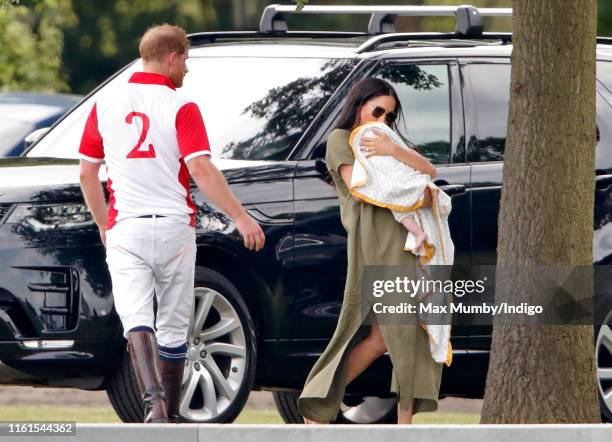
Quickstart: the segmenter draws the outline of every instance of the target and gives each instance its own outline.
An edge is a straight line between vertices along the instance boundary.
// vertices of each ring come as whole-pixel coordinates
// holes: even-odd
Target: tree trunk
[[[594,205],[595,111],[595,76],[596,0],[571,1],[565,0],[515,0],[513,22],[514,41],[508,134],[505,153],[497,254],[498,274],[495,299],[538,298],[537,281],[530,272],[513,275],[511,284],[503,275],[503,269],[518,266],[534,269],[539,265],[591,265]],[[481,423],[600,423],[594,363],[593,326],[555,325],[535,326],[500,324],[496,318],[493,331],[491,355]]]

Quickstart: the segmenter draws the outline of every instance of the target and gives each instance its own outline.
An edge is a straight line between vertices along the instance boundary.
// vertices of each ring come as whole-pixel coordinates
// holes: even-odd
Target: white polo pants
[[[129,218],[119,221],[106,233],[106,259],[111,276],[115,308],[121,320],[126,339],[130,330],[147,328],[154,330],[155,324],[157,341],[160,348],[160,356],[173,359],[183,357],[186,350],[187,334],[194,301],[194,278],[196,249],[194,228],[184,222],[168,217],[155,217],[151,218]],[[154,293],[158,299],[157,319],[155,320],[153,305]]]

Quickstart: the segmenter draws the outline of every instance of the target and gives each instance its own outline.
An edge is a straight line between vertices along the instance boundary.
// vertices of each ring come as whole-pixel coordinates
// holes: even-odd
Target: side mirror
[[[25,141],[25,147],[26,149],[30,147],[31,145],[35,143],[40,139],[48,132],[50,128],[48,127],[44,127],[46,128],[41,128],[34,131],[27,135],[24,141]]]

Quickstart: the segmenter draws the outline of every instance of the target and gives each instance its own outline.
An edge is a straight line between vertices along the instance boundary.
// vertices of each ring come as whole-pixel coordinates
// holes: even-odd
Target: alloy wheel
[[[188,338],[189,344],[186,361],[179,414],[187,420],[200,422],[213,420],[227,409],[235,399],[246,375],[246,361],[247,355],[245,333],[239,315],[230,302],[218,291],[205,287],[194,288],[195,302]]]

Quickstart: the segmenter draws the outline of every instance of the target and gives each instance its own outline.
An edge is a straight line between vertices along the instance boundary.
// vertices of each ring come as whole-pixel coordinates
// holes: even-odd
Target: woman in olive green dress
[[[353,129],[368,122],[377,121],[392,125],[401,113],[400,101],[391,85],[381,79],[367,78],[355,84],[349,93],[338,124],[327,139],[326,163],[338,193],[342,224],[347,232],[347,248],[348,266],[343,301],[336,329],[328,345],[311,370],[298,401],[298,408],[306,423],[327,423],[335,420],[344,396],[346,386],[369,366],[377,358],[388,352],[392,363],[391,391],[397,393],[398,407],[398,423],[411,423],[413,413],[436,410],[443,364],[435,362],[430,353],[426,332],[416,324],[379,324],[374,314],[370,313],[371,325],[364,324],[361,302],[361,282],[364,266],[375,265],[398,265],[416,275],[416,257],[403,249],[406,233],[405,228],[395,220],[390,210],[362,202],[352,197],[348,190],[355,158],[349,143],[349,135]],[[377,137],[360,144],[367,157],[374,155],[392,155],[406,164],[434,178],[436,170],[429,161],[415,151],[401,148],[379,132]]]

